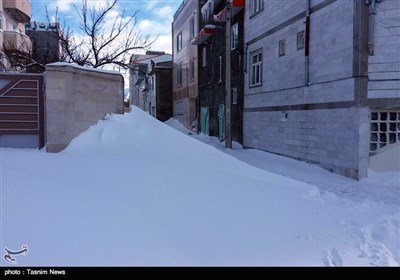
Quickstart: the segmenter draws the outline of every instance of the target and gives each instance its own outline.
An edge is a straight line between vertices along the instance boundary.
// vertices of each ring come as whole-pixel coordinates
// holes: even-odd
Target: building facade
[[[59,38],[55,32],[59,31],[60,27],[59,23],[37,22],[33,22],[25,24],[26,32],[32,43],[32,52],[34,57],[36,58],[39,65],[35,67],[30,67],[27,72],[43,72],[45,64],[56,62],[60,60],[61,52],[61,47],[60,43]]]
[[[197,45],[192,45],[191,41],[197,33],[198,27],[198,13],[199,1],[184,0],[175,14],[172,26],[173,71],[173,112],[174,118],[178,119],[186,128],[194,131],[198,131],[198,79],[198,60]]]
[[[284,155],[317,164],[336,173],[357,179],[367,176],[368,168],[391,170],[400,170],[399,144],[400,140],[400,63],[398,34],[400,19],[400,8],[397,0],[344,1],[330,0],[256,0],[246,2],[245,28],[244,32],[247,57],[245,71],[244,118],[244,146]]]
[[[200,5],[199,32],[196,37],[192,40],[192,44],[198,45],[199,69],[199,96],[200,118],[200,131],[206,135],[217,136],[221,141],[225,139],[226,119],[226,89],[225,82],[228,77],[226,75],[226,47],[230,47],[231,87],[232,85],[231,98],[231,132],[233,140],[242,143],[243,136],[242,121],[243,116],[244,72],[244,43],[243,39],[244,25],[244,1],[201,0]],[[231,6],[231,23],[230,44],[226,46],[226,20],[228,15],[227,3]]]
[[[10,65],[10,64],[2,50],[5,47],[11,46],[19,48],[31,48],[31,43],[28,36],[25,33],[25,23],[30,22],[31,11],[30,0],[1,0],[0,3],[0,71],[9,71],[13,70]]]
[[[135,105],[151,115],[161,121],[166,121],[172,117],[172,55],[160,52],[147,51],[145,55],[134,55],[131,59],[130,82],[130,94],[131,104]]]

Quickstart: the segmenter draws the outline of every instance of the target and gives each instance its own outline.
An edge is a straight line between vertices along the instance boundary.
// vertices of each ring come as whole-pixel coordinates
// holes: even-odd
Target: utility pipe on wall
[[[311,4],[311,0],[308,0],[307,3],[306,18],[305,25],[305,47],[304,45],[305,51],[305,85],[307,88],[310,84],[309,77],[309,58],[310,38],[310,14]]]
[[[375,28],[376,8],[376,4],[382,2],[382,0],[366,0],[366,4],[369,5],[369,24],[368,47],[369,55],[373,56],[374,54],[375,48],[374,44],[375,38]]]

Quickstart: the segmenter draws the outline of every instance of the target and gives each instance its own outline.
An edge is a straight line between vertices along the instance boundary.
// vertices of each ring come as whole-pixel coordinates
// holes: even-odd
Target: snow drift
[[[398,207],[369,201],[357,203],[326,193],[322,194],[314,186],[255,168],[175,130],[157,121],[136,107],[130,115],[111,115],[74,139],[66,150],[58,154],[48,154],[36,151],[1,149],[1,219],[2,231],[1,248],[19,248],[23,245],[29,245],[29,254],[18,257],[18,266],[96,266],[199,265],[203,266],[226,265],[291,265],[400,265],[399,224],[400,216]]]

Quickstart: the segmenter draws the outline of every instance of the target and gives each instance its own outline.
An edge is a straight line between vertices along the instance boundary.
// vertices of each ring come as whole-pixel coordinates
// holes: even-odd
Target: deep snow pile
[[[316,187],[253,167],[160,123],[135,107],[130,115],[114,115],[92,127],[74,140],[66,150],[58,154],[48,154],[38,151],[1,149],[1,248],[17,249],[24,245],[29,245],[29,254],[17,257],[18,265],[40,266],[57,265],[96,265],[100,266],[147,265],[400,265],[399,224],[400,216],[398,206],[368,201],[356,202],[338,197],[328,192],[320,193]]]
[[[238,142],[233,142],[233,149],[225,149],[225,142],[220,142],[217,137],[213,137],[202,134],[196,134],[186,129],[178,120],[172,118],[165,123],[171,127],[202,142],[212,146],[219,150],[251,165],[273,173],[281,175],[307,183],[317,187],[322,192],[328,191],[333,192],[336,196],[350,199],[359,202],[365,200],[371,200],[388,204],[393,204],[400,207],[400,172],[378,172],[371,170],[368,171],[368,177],[358,181],[336,174],[330,172],[315,165],[270,153],[252,149],[244,149]]]

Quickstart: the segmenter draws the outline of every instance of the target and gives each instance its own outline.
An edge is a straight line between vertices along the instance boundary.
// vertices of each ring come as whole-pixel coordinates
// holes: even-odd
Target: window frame
[[[183,48],[182,32],[181,32],[177,35],[176,40],[177,48],[177,52],[181,51]]]
[[[233,87],[232,90],[232,103],[233,105],[237,105],[238,103],[238,89],[237,87]]]
[[[189,28],[190,40],[191,40],[196,36],[195,23],[195,19],[193,16],[190,20],[189,24]]]
[[[206,67],[207,65],[207,46],[204,46],[202,50],[202,67]]]
[[[181,67],[180,66],[177,70],[177,77],[176,81],[177,85],[177,88],[181,88],[183,85],[183,68]]]
[[[251,16],[254,16],[260,13],[264,10],[264,0],[254,0],[250,2],[251,4]]]
[[[263,85],[263,49],[261,48],[250,53],[250,68],[249,83],[249,87],[251,88],[261,86]],[[257,57],[257,61],[255,63],[254,61],[254,57]],[[254,76],[258,74],[258,78]],[[258,59],[261,57],[261,60]]]
[[[278,53],[279,57],[282,57],[286,55],[286,39],[283,39],[279,41],[278,46]]]
[[[231,50],[237,49],[239,45],[239,25],[237,21],[236,23],[232,25],[231,30]]]
[[[190,62],[190,80],[193,82],[195,79],[195,62],[196,61],[192,60]]]
[[[303,30],[297,33],[297,49],[298,51],[304,49],[305,47],[305,31]]]
[[[222,56],[218,56],[217,63],[217,68],[218,66],[217,73],[218,73],[217,82],[220,83],[223,81],[222,76]]]

